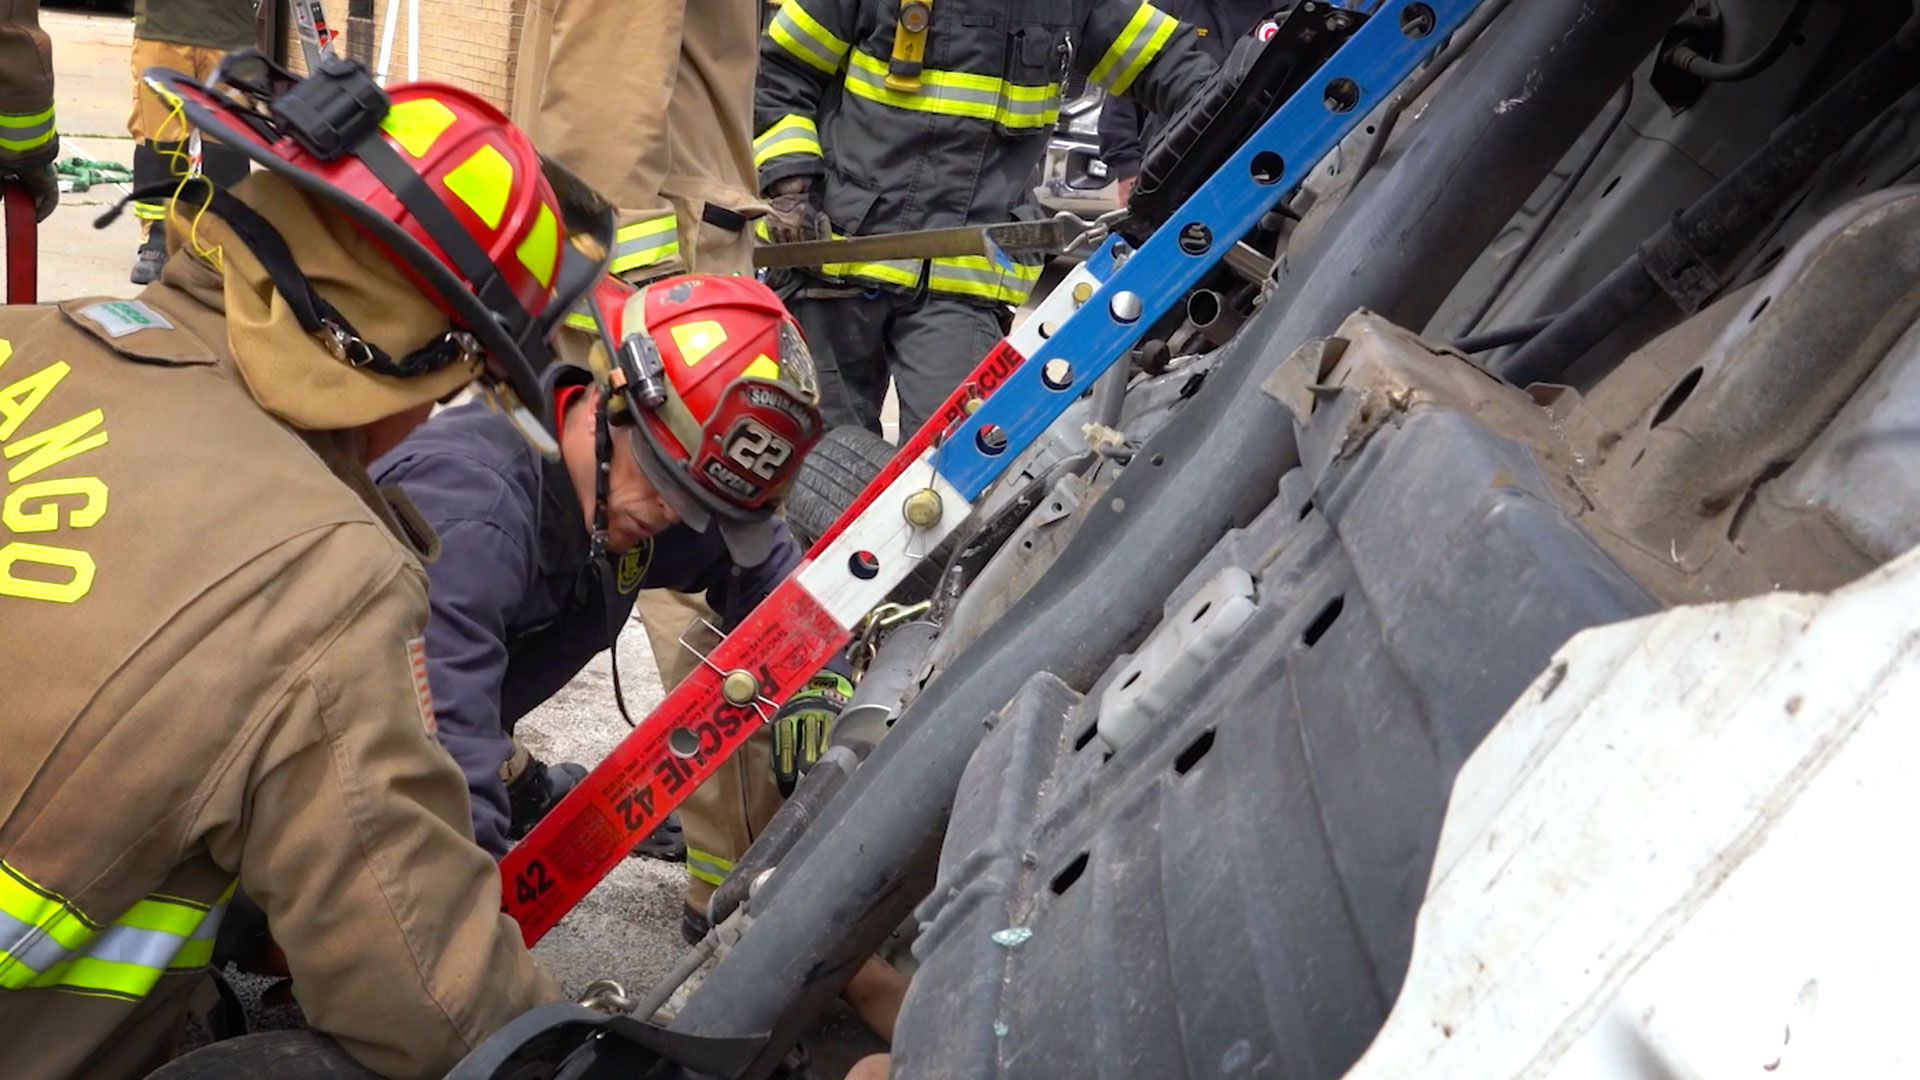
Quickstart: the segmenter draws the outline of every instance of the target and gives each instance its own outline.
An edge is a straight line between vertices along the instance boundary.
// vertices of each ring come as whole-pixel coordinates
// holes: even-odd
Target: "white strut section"
[[[1725,605],[1681,609],[1583,633],[1568,644],[1469,760],[1454,789],[1407,980],[1389,1022],[1347,1080],[1390,1078],[1851,1078],[1920,1076],[1912,985],[1920,966],[1920,920],[1915,917],[1920,790],[1920,552],[1914,552],[1831,596],[1778,594]]]
[[[935,473],[931,463],[939,451],[933,449],[905,469],[819,557],[797,570],[796,580],[841,627],[851,630],[867,613],[880,604],[900,581],[911,573],[914,561],[928,556],[971,514],[971,507],[953,487]],[[908,497],[931,487],[940,496],[940,520],[928,528],[917,528],[907,521],[903,508]],[[861,579],[851,571],[853,557],[863,551],[877,559],[877,573],[871,579]]]
[[[902,472],[871,505],[816,559],[802,566],[795,575],[799,583],[839,625],[850,630],[912,572],[913,562],[931,555],[943,540],[965,522],[973,508],[959,492],[934,472],[942,451],[936,447]],[[1075,267],[1033,310],[1006,340],[1023,358],[1031,356],[1045,338],[1067,320],[1082,302],[1074,300],[1075,289],[1090,297],[1102,284],[1083,264]],[[940,496],[941,519],[929,528],[916,528],[906,520],[904,509],[907,498],[930,487]],[[875,556],[879,567],[874,577],[862,580],[851,571],[852,556],[863,551]],[[1022,448],[1009,447],[1005,455],[1010,463]]]

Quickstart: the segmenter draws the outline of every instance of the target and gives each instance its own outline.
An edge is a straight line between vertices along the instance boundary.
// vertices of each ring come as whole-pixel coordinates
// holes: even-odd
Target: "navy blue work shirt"
[[[511,734],[518,719],[553,695],[612,641],[627,621],[639,590],[658,588],[705,594],[727,630],[736,624],[798,564],[802,552],[780,521],[770,558],[755,568],[736,567],[716,530],[702,534],[680,524],[621,553],[593,559],[583,511],[564,463],[547,461],[525,442],[508,420],[478,403],[442,410],[372,466],[378,484],[399,485],[440,537],[440,555],[428,568],[430,613],[425,635],[428,676],[438,722],[438,737],[468,778],[476,840],[498,859],[508,850],[509,803],[499,770],[512,752]]]

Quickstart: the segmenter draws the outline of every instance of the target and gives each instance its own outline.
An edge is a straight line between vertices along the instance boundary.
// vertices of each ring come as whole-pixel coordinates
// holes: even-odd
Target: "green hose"
[[[133,181],[131,168],[115,162],[89,159],[77,156],[56,162],[56,170],[63,183],[63,189],[74,192],[85,192],[95,185],[108,184],[129,184]]]

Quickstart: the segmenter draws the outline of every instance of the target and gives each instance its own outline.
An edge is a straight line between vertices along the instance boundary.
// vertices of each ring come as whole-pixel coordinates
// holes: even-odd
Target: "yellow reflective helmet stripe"
[[[760,353],[742,372],[741,377],[763,379],[771,381],[779,381],[781,376],[781,370],[778,364],[768,356]]]
[[[1120,33],[1092,70],[1091,79],[1111,93],[1125,93],[1139,73],[1159,54],[1178,27],[1178,22],[1149,3],[1142,2]]]
[[[823,154],[815,123],[809,116],[788,113],[753,140],[753,159],[755,167],[759,168],[772,158],[791,153],[801,153],[818,157]]]
[[[886,86],[887,62],[856,50],[851,54],[844,85],[850,94],[876,103],[905,110],[955,116],[993,122],[1012,129],[1051,128],[1058,120],[1059,84],[1020,84],[989,76],[963,72],[923,69],[920,75],[921,89],[915,92],[896,91]]]
[[[831,32],[802,7],[798,0],[784,2],[768,28],[767,35],[787,52],[808,65],[828,74],[835,72],[850,49],[849,45]]]
[[[437,140],[456,120],[456,115],[447,105],[433,98],[420,98],[393,104],[379,126],[415,159],[423,158]]]
[[[687,864],[690,875],[700,881],[716,886],[721,885],[734,866],[733,862],[711,853],[689,848],[687,852]]]
[[[550,288],[559,255],[558,223],[552,211],[544,202],[538,209],[535,220],[525,237],[516,249],[516,257],[534,276],[543,288]]]
[[[513,167],[502,154],[491,145],[483,144],[470,156],[446,174],[444,181],[446,188],[456,195],[491,229],[498,229],[511,195],[514,181]]]
[[[616,274],[667,260],[679,254],[677,220],[674,214],[669,212],[623,226],[616,231],[616,241],[609,271]]]
[[[202,968],[210,962],[217,928],[238,882],[229,885],[214,905],[158,894],[140,900],[111,924],[102,928],[57,894],[43,888],[11,866],[0,860],[0,990],[47,989],[131,999],[142,997],[167,973]]]

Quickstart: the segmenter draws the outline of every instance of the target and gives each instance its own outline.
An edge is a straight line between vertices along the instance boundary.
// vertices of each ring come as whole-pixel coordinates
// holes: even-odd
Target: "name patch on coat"
[[[162,314],[142,302],[135,300],[100,302],[81,309],[76,314],[97,324],[111,337],[117,339],[142,330],[170,330],[175,327]]]

